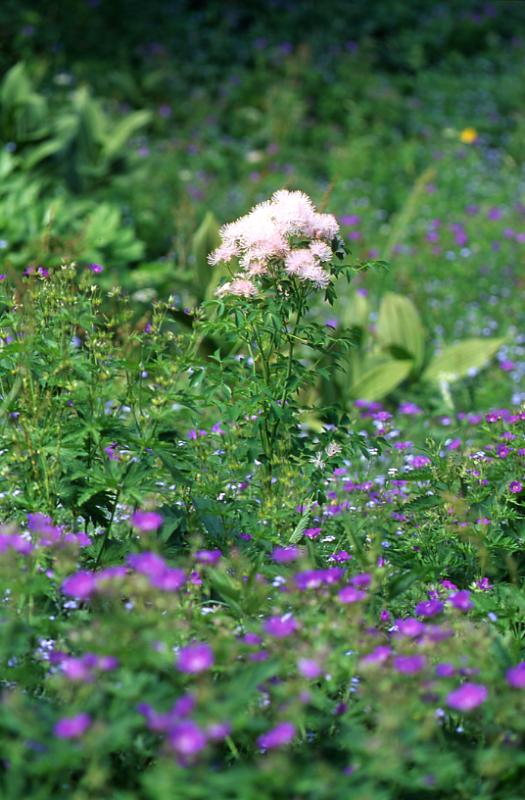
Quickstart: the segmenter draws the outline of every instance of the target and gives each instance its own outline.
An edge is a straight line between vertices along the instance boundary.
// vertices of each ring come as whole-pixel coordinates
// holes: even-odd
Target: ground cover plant
[[[255,14],[242,7],[157,2],[147,16],[132,4],[73,3],[75,14],[7,1],[1,10],[4,74],[0,88],[0,249],[0,796],[8,800],[221,798],[521,800],[525,791],[524,702],[525,387],[522,56],[521,3],[478,4],[465,1],[418,11],[403,3],[335,4],[325,13],[309,3],[264,4]]]

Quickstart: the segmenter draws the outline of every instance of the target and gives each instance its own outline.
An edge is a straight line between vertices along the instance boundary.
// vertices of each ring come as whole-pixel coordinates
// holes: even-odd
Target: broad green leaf
[[[366,364],[364,370],[356,381],[351,387],[351,395],[356,398],[373,401],[381,399],[387,395],[406,379],[412,370],[413,362],[408,359],[391,359],[381,361],[366,369]]]
[[[208,262],[208,256],[220,243],[219,225],[213,213],[207,212],[202,222],[195,233],[192,240],[191,253],[193,261],[192,267],[197,277],[201,297],[209,298],[213,290],[222,276],[221,270],[217,267],[212,267]]]
[[[6,74],[2,83],[0,94],[0,99],[3,106],[11,107],[25,103],[33,92],[33,88],[27,72],[24,62],[19,62],[12,67]]]
[[[447,382],[452,382],[467,376],[471,370],[478,370],[485,366],[489,360],[493,357],[506,340],[502,338],[471,338],[458,343],[447,346],[437,355],[433,358],[423,374],[423,378],[430,381],[439,382],[443,380]]]
[[[418,368],[422,365],[424,356],[425,334],[419,315],[413,303],[409,299],[398,294],[389,292],[384,297],[380,306],[377,327],[377,337],[382,346],[392,352],[392,349],[398,350],[412,358],[414,367]]]
[[[345,327],[366,329],[368,322],[370,310],[368,299],[360,293],[355,292],[343,309],[341,317],[342,322]]]
[[[104,149],[104,155],[106,159],[110,160],[119,154],[130,138],[137,131],[147,125],[152,117],[150,111],[138,111],[128,115],[116,125],[111,126],[106,138]]]

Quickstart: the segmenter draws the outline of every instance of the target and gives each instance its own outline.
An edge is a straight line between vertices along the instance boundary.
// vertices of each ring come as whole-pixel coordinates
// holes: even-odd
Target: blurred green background
[[[123,285],[146,310],[153,299],[171,295],[180,307],[193,306],[211,293],[212,274],[205,257],[217,240],[217,226],[241,214],[279,188],[301,189],[338,216],[356,262],[387,260],[391,269],[364,272],[358,283],[361,294],[347,294],[333,313],[336,319],[363,329],[373,326],[380,300],[389,289],[411,298],[432,347],[467,336],[512,337],[517,348],[522,346],[525,237],[525,3],[515,0],[408,3],[404,0],[305,2],[170,2],[166,0],[79,0],[33,3],[5,0],[0,7],[0,255],[2,272],[21,272],[30,265],[52,266],[64,259],[102,264],[101,283]]]

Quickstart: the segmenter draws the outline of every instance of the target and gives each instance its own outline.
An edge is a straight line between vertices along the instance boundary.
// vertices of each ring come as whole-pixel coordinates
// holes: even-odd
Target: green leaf
[[[489,360],[493,357],[505,341],[505,338],[471,338],[458,343],[447,346],[437,355],[433,358],[423,374],[423,379],[436,382],[444,381],[451,382],[466,377],[471,370],[477,370],[485,366]]]
[[[212,267],[208,262],[208,256],[220,243],[219,225],[213,213],[207,212],[203,220],[192,238],[191,253],[193,261],[193,268],[197,278],[201,297],[210,298],[212,293],[223,274],[220,267]]]
[[[366,369],[366,361],[364,369],[351,387],[351,395],[356,398],[373,401],[381,399],[387,395],[406,379],[412,370],[413,362],[408,359],[385,359]]]
[[[397,294],[389,292],[384,297],[380,306],[377,327],[377,337],[384,349],[400,351],[413,359],[413,366],[417,369],[422,365],[424,356],[425,334],[419,315],[413,303],[407,298]]]
[[[149,111],[138,111],[128,115],[116,125],[112,125],[110,132],[107,136],[103,152],[106,159],[111,160],[118,156],[132,135],[137,131],[148,124],[152,116]]]

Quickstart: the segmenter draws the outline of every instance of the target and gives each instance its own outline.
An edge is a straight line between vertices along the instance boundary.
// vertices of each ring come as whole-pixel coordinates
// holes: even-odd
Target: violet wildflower
[[[431,599],[433,600],[424,601],[416,605],[415,612],[418,616],[422,616],[428,618],[430,618],[441,614],[444,608],[444,603],[436,599]]]
[[[426,659],[425,655],[416,654],[412,655],[402,655],[396,656],[393,660],[393,667],[396,672],[409,675],[415,674],[423,670],[426,665]]]
[[[153,587],[160,589],[163,591],[176,591],[184,585],[186,581],[186,575],[183,569],[173,568],[166,567],[162,572],[150,575],[150,582]]]
[[[397,626],[399,634],[404,637],[411,638],[415,638],[421,635],[425,630],[425,624],[415,618],[408,618],[406,619],[397,621]]]
[[[475,606],[470,598],[470,592],[466,590],[461,590],[449,596],[448,601],[457,609],[463,612],[466,612]]]
[[[509,669],[506,673],[506,678],[507,682],[512,688],[521,689],[525,688],[525,662],[521,662],[513,667]]]
[[[222,555],[221,550],[217,549],[213,550],[207,550],[203,549],[196,552],[195,555],[195,560],[202,564],[211,565],[215,565],[220,559]]]
[[[296,560],[301,556],[302,552],[300,548],[292,546],[287,547],[278,547],[274,548],[271,554],[272,559],[277,563],[288,563],[292,562]]]
[[[176,666],[179,671],[190,674],[197,674],[208,670],[214,665],[214,656],[212,648],[206,643],[193,643],[181,649],[178,655]]]
[[[163,523],[163,518],[161,514],[152,511],[138,510],[133,513],[131,519],[131,523],[133,527],[143,533],[157,530]]]
[[[372,665],[385,663],[390,657],[392,653],[392,648],[387,645],[380,645],[371,652],[363,656],[360,660],[360,665]]]
[[[472,683],[465,683],[457,689],[449,693],[446,698],[446,702],[449,707],[459,711],[470,711],[476,708],[484,702],[488,695],[488,690],[484,685]]]
[[[321,533],[321,528],[317,527],[313,527],[305,529],[304,534],[305,537],[310,539],[314,539],[318,538]]]
[[[95,590],[96,586],[96,579],[94,573],[86,571],[80,571],[65,579],[61,588],[64,594],[83,600],[89,598]]]
[[[359,602],[366,599],[367,596],[365,592],[356,588],[352,586],[346,586],[341,589],[338,594],[338,597],[341,603],[354,603]]]
[[[66,739],[76,739],[81,737],[87,731],[90,726],[92,721],[90,716],[84,712],[71,717],[65,717],[59,720],[54,727],[54,734],[57,738]]]
[[[276,749],[288,745],[294,738],[296,731],[295,725],[290,722],[281,722],[261,736],[257,738],[257,743],[260,748],[264,750]]]
[[[454,676],[456,674],[456,670],[454,666],[449,663],[439,663],[436,667],[436,676],[442,678],[446,678]]]
[[[232,731],[232,725],[228,722],[220,722],[218,723],[211,723],[207,725],[206,730],[206,734],[209,740],[214,741],[221,741],[225,739],[230,736]]]
[[[296,621],[291,614],[286,614],[288,615],[269,617],[264,623],[263,628],[266,633],[271,636],[278,639],[286,638],[296,632],[298,626]]]
[[[98,274],[104,271],[104,267],[102,265],[95,263],[91,263],[88,265],[88,269],[92,272],[96,274]]]
[[[523,490],[523,484],[519,481],[515,480],[517,481],[512,481],[509,485],[509,489],[510,493],[514,494],[518,494],[522,492]]]
[[[306,678],[311,679],[316,679],[321,675],[322,671],[321,667],[316,660],[312,659],[304,658],[300,658],[297,663],[298,669],[301,675]]]
[[[190,757],[196,755],[206,747],[207,742],[207,738],[205,734],[195,722],[191,720],[185,720],[180,722],[171,729],[168,736],[168,741],[170,746],[179,756],[186,757]]]
[[[371,576],[367,573],[360,573],[350,578],[350,582],[353,586],[361,588],[366,588],[370,585],[371,581]]]

